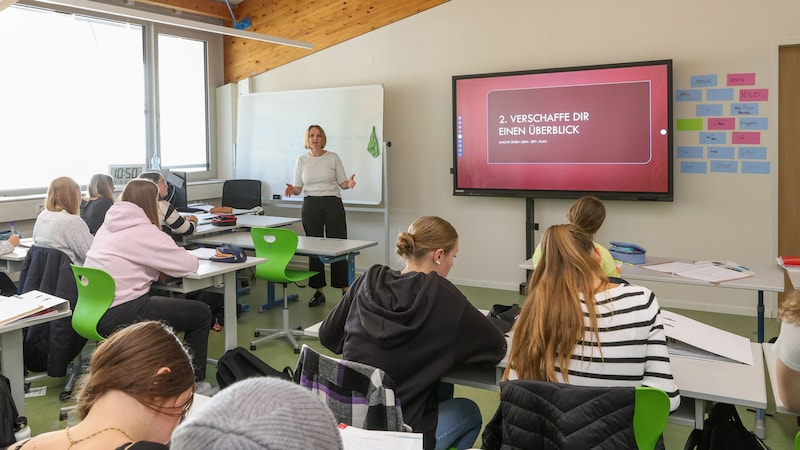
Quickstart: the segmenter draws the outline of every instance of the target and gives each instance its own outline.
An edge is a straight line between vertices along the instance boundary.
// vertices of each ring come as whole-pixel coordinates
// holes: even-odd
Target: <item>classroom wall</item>
[[[510,0],[455,0],[249,79],[250,92],[375,84],[385,85],[385,139],[393,142],[389,154],[390,236],[394,237],[419,215],[436,214],[454,223],[460,235],[460,251],[449,279],[462,284],[516,290],[526,274],[517,265],[525,259],[525,203],[524,199],[453,197],[452,192],[452,129],[451,76],[456,75],[673,58],[675,90],[689,88],[691,75],[717,74],[723,84],[727,73],[756,73],[756,87],[769,89],[770,101],[761,105],[760,117],[767,117],[769,126],[762,139],[771,166],[769,174],[679,173],[680,160],[675,159],[675,201],[670,203],[607,201],[607,220],[595,240],[605,244],[611,239],[640,243],[653,255],[706,259],[730,259],[742,263],[773,264],[777,247],[777,43],[800,43],[800,3],[790,0],[776,0],[763,5],[736,0],[644,2],[638,0],[576,1]],[[663,305],[755,315],[755,292],[652,285]],[[535,218],[542,229],[563,221],[571,200],[536,199]],[[363,224],[350,215],[350,237],[363,239],[362,228],[381,224]],[[675,104],[675,118],[695,117],[694,105]],[[697,134],[675,133],[675,145],[697,145]],[[356,261],[360,269],[381,261],[382,254],[363,256]],[[768,315],[774,313],[776,295],[767,294]]]

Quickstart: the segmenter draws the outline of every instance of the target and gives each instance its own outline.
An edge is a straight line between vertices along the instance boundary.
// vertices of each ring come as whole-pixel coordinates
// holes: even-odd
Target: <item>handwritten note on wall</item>
[[[677,156],[680,160],[680,173],[703,174],[714,173],[771,174],[770,163],[767,159],[767,148],[762,146],[762,133],[768,129],[768,118],[758,116],[762,108],[767,111],[766,103],[769,99],[769,89],[756,87],[756,73],[731,73],[726,75],[709,74],[691,76],[688,88],[675,90],[675,102],[695,102],[695,117],[676,118],[676,130],[680,133],[694,134],[695,145],[677,146]]]

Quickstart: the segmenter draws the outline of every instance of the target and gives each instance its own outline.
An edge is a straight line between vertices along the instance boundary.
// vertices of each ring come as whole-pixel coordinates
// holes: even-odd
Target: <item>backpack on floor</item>
[[[10,387],[10,380],[6,377],[0,374],[0,448],[4,448],[16,442],[14,433],[17,425],[18,411],[12,397],[12,393]]]
[[[723,403],[715,403],[708,417],[704,422],[702,430],[696,429],[691,432],[683,450],[769,450],[768,446],[752,432],[746,429],[734,405]]]
[[[275,369],[243,347],[238,347],[229,350],[218,360],[216,377],[220,390],[238,381],[253,377],[269,376],[276,377],[291,381],[293,376],[291,368],[287,366],[281,371]]]

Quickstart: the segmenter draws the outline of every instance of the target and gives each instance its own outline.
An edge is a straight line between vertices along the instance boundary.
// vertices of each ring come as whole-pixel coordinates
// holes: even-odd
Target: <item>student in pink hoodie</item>
[[[198,381],[205,379],[208,337],[212,322],[210,307],[203,302],[150,295],[150,286],[163,273],[169,276],[181,277],[196,271],[199,263],[196,257],[177,245],[173,239],[161,231],[158,216],[158,187],[150,181],[143,179],[133,179],[126,185],[118,201],[108,209],[104,223],[97,232],[92,245],[86,256],[85,266],[102,269],[110,274],[116,282],[115,298],[110,308],[99,322],[98,331],[104,335],[108,335],[118,328],[144,320],[161,320],[177,331],[184,332],[184,340],[192,352],[195,377]]]

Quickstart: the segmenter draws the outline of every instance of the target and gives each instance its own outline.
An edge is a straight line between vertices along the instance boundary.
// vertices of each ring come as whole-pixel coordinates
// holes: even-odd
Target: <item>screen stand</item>
[[[538,223],[536,223],[534,217],[535,213],[534,208],[534,198],[526,198],[526,224],[525,228],[526,232],[525,259],[531,258],[533,254],[535,241],[534,232],[538,230]],[[529,279],[532,272],[531,270],[526,270],[526,281],[521,283],[519,290],[520,295],[527,295],[526,289],[527,281]]]

